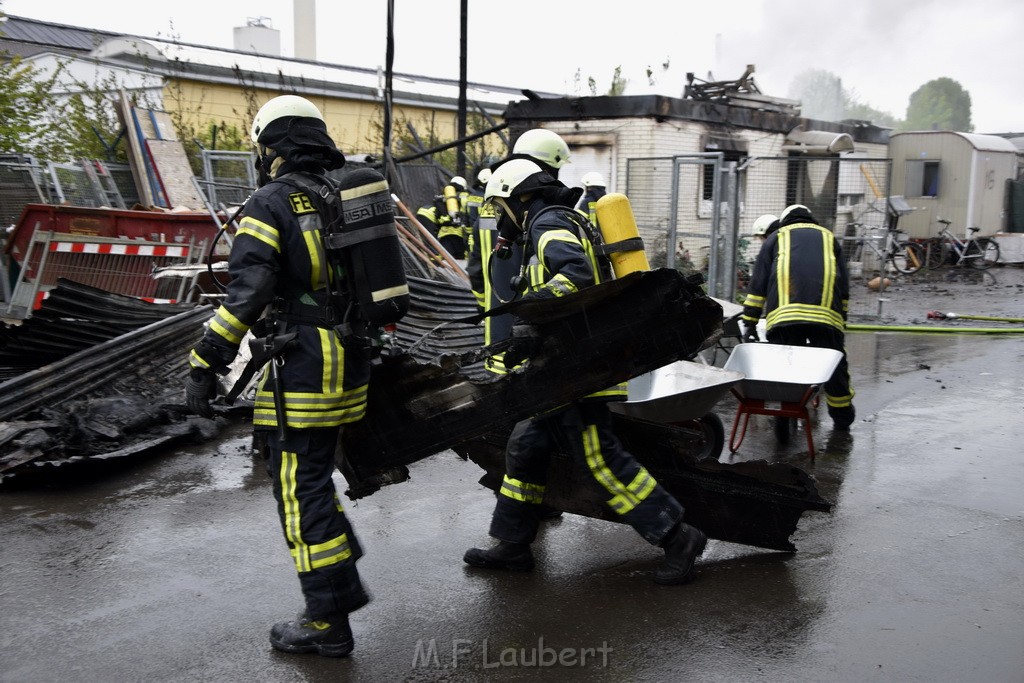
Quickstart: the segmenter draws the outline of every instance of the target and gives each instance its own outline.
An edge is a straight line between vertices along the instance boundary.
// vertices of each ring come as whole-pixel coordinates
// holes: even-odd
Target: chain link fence
[[[204,178],[198,182],[211,205],[217,208],[222,206],[241,205],[256,188],[257,184],[255,165],[255,156],[252,152],[236,151],[201,150]]]
[[[856,247],[890,227],[889,195],[892,160],[857,157],[755,157],[728,161],[723,153],[702,154],[630,159],[627,163],[626,190],[652,267],[673,267],[685,272],[699,272],[705,275],[710,296],[741,302],[761,242],[751,234],[754,221],[763,214],[779,215],[787,205],[802,204],[808,207],[821,225],[833,231],[843,243],[845,256],[868,253],[872,258],[850,263],[851,287],[862,286],[880,272],[891,278],[896,275],[870,251]],[[862,310],[850,310],[853,315],[876,315],[877,302],[860,297]]]

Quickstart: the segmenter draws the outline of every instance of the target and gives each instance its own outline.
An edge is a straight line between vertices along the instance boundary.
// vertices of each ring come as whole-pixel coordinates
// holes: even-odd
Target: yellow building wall
[[[174,80],[165,84],[163,91],[163,108],[171,113],[180,112],[186,125],[197,131],[207,131],[211,125],[236,125],[247,136],[252,119],[259,107],[268,100],[282,93],[263,89],[256,90],[184,80]],[[323,114],[330,134],[343,152],[380,154],[383,107],[378,103],[303,94],[319,108]],[[457,117],[455,112],[435,110],[425,107],[396,106],[393,115],[394,137],[406,135],[406,122],[411,122],[425,144],[432,138],[449,141],[456,137]]]

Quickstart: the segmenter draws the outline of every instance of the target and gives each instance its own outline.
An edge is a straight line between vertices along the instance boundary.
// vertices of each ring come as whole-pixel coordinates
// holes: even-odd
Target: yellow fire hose
[[[1024,327],[1014,328],[955,327],[939,327],[924,325],[883,325],[861,324],[846,324],[846,330],[852,332],[872,332],[876,331],[889,332],[918,333],[976,334],[1003,334],[1024,333]]]

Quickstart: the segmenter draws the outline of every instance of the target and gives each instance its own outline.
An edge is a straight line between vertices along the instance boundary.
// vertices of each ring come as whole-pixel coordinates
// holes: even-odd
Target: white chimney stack
[[[316,31],[315,0],[293,0],[294,12],[294,34],[295,46],[294,50],[296,58],[305,60],[316,61]]]

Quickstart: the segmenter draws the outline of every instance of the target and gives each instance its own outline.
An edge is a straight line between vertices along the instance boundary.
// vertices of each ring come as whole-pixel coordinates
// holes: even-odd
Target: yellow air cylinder
[[[601,234],[605,244],[610,245],[633,239],[639,240],[639,233],[629,200],[623,193],[609,193],[599,199],[596,204],[596,213]],[[620,278],[633,272],[650,270],[650,266],[642,245],[643,244],[624,245],[623,251],[613,251],[610,256],[615,277]]]
[[[445,207],[450,217],[455,218],[460,209],[460,204],[456,188],[452,185],[446,185],[443,189],[443,195],[445,199]]]

